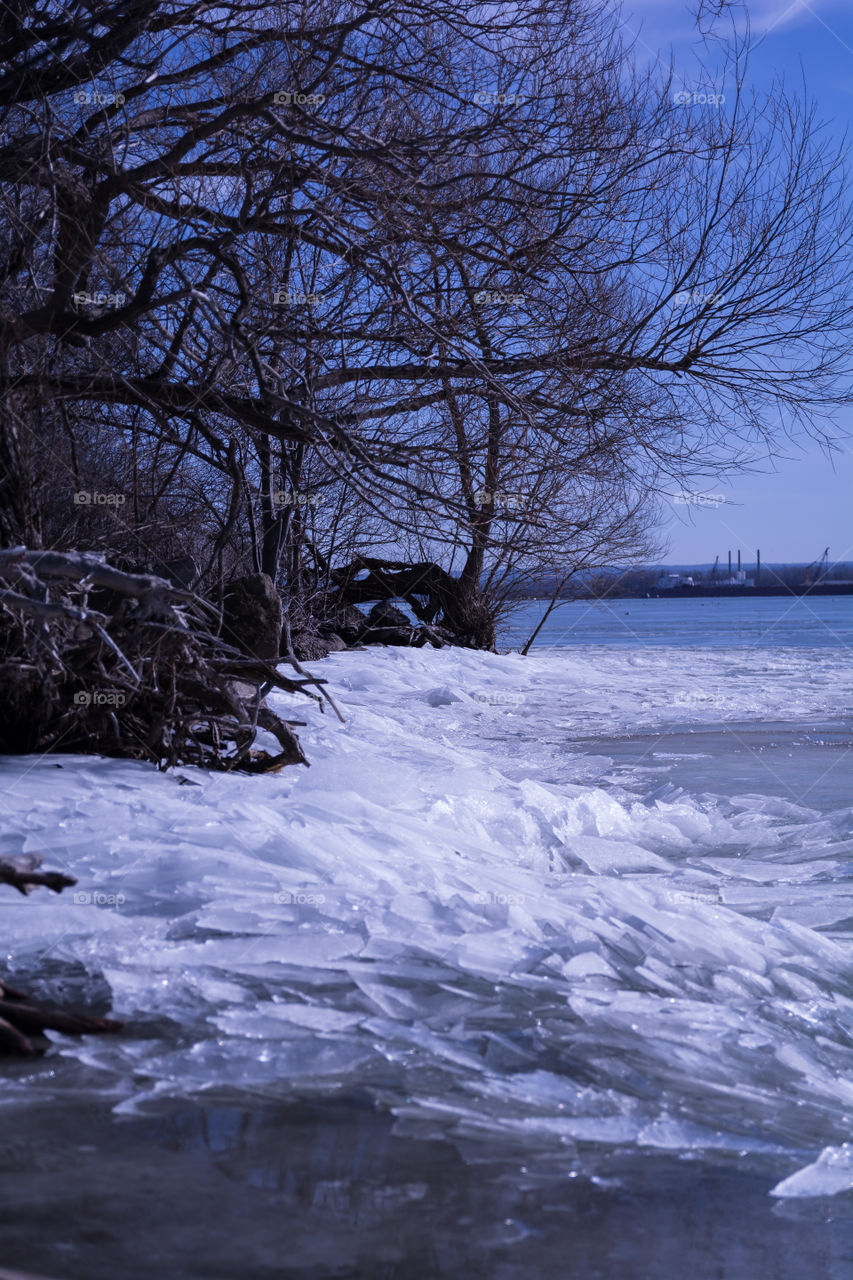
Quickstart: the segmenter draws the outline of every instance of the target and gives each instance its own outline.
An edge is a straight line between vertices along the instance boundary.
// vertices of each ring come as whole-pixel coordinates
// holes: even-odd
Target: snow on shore
[[[113,1008],[134,1024],[125,1038],[75,1043],[57,1037],[63,1058],[50,1058],[10,1088],[11,1100],[62,1087],[110,1088],[125,1110],[156,1096],[235,1088],[272,1096],[365,1085],[408,1122],[539,1145],[592,1144],[816,1152],[845,1140],[853,1113],[853,980],[850,810],[823,813],[779,798],[746,794],[649,796],[641,787],[605,784],[606,759],[590,782],[590,761],[565,745],[569,733],[600,737],[664,725],[837,718],[849,702],[841,654],[831,651],[587,650],[504,656],[390,649],[335,655],[321,664],[348,723],[281,701],[310,724],[301,733],[312,767],[259,779],[187,770],[165,775],[132,762],[66,757],[1,762],[2,853],[37,852],[79,877],[78,894],[1,902],[3,936],[13,969],[54,979],[58,968],[81,967],[109,987]]]

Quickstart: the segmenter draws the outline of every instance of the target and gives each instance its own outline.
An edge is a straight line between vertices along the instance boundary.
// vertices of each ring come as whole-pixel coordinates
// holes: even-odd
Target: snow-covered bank
[[[46,1061],[6,1092],[12,1100],[63,1086],[112,1088],[124,1109],[147,1097],[232,1088],[279,1096],[354,1083],[369,1087],[408,1121],[537,1146],[584,1143],[809,1153],[844,1143],[853,1113],[853,904],[849,809],[825,813],[777,796],[740,794],[737,778],[721,779],[720,795],[649,795],[639,771],[636,785],[607,783],[607,759],[590,762],[567,737],[754,719],[836,721],[850,697],[843,653],[828,651],[645,651],[557,650],[521,657],[392,649],[336,655],[322,664],[348,723],[314,712],[302,736],[312,766],[258,779],[188,771],[163,775],[135,763],[64,757],[1,762],[4,852],[38,851],[79,877],[77,898],[2,903],[2,935],[14,966],[30,974],[75,962],[107,981],[116,1011],[137,1022],[137,1033],[117,1040],[61,1045],[68,1062]]]

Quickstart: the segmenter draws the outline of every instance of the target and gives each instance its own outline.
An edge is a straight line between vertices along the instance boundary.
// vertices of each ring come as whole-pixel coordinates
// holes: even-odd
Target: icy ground
[[[338,654],[320,664],[348,722],[280,700],[290,714],[310,721],[300,732],[312,766],[260,779],[187,770],[165,775],[141,764],[68,756],[0,763],[1,852],[37,852],[79,877],[78,894],[0,900],[8,966],[55,994],[85,972],[87,1001],[100,986],[131,1029],[124,1037],[76,1042],[56,1036],[58,1052],[3,1086],[7,1104],[66,1090],[107,1090],[125,1112],[155,1097],[206,1093],[285,1097],[364,1086],[402,1119],[464,1140],[480,1135],[575,1156],[604,1147],[768,1153],[797,1158],[800,1169],[776,1188],[780,1196],[831,1194],[853,1187],[853,977],[853,848],[850,807],[821,812],[778,794],[740,793],[738,778],[723,770],[716,794],[650,786],[643,762],[614,774],[600,740],[676,726],[703,728],[765,722],[841,726],[852,683],[844,652],[827,650],[576,649],[507,656],[391,649]],[[851,772],[837,742],[825,765]]]

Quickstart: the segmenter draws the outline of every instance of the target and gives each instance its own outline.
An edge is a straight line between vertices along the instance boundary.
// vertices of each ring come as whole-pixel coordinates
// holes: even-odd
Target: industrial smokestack
[[[741,552],[742,551],[738,550],[737,557],[737,563],[738,573],[742,572],[741,571]]]
[[[757,550],[756,555],[757,555],[756,570],[756,586],[758,586],[760,581],[761,565],[760,550]]]

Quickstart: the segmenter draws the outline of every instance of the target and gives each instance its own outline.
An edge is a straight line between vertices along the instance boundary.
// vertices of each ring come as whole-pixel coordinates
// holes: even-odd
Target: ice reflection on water
[[[572,1151],[537,1160],[522,1150],[456,1145],[396,1135],[393,1121],[362,1097],[349,1095],[332,1102],[268,1106],[170,1104],[149,1117],[120,1121],[95,1105],[23,1110],[0,1144],[0,1227],[5,1265],[71,1280],[259,1280],[314,1280],[318,1277],[357,1277],[408,1280],[466,1276],[491,1280],[648,1280],[651,1275],[733,1280],[847,1280],[853,1248],[853,1206],[845,1200],[775,1204],[766,1195],[774,1173],[757,1162],[679,1160],[649,1152],[641,1157],[600,1153],[586,1175],[578,1175]]]

